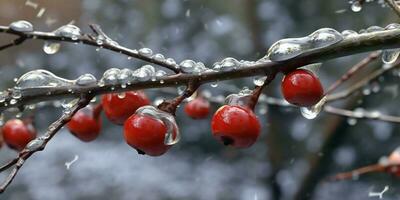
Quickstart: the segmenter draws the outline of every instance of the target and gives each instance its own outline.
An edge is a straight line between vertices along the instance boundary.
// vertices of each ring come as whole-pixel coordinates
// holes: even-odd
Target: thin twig
[[[0,33],[2,32],[19,36],[24,39],[17,43],[9,44],[4,47],[0,50],[21,44],[27,39],[36,39],[45,40],[66,42],[79,43],[97,47],[110,50],[119,53],[151,63],[164,67],[175,72],[176,74],[180,72],[178,64],[174,63],[170,63],[165,60],[167,59],[161,60],[155,59],[154,57],[142,54],[138,50],[134,49],[130,49],[119,44],[106,35],[101,29],[99,25],[92,24],[90,26],[96,35],[96,36],[89,34],[82,34],[76,38],[62,37],[64,36],[57,35],[53,32],[42,32],[38,31],[26,32],[20,32],[14,31],[7,26],[0,26]],[[98,42],[97,37],[101,34],[101,43]]]
[[[399,18],[400,16],[400,8],[396,3],[394,0],[385,0],[386,4],[388,4],[392,9]]]
[[[91,95],[89,96],[83,96],[79,99],[78,103],[71,108],[69,112],[64,112],[60,118],[50,125],[48,129],[44,135],[37,138],[29,143],[19,154],[19,156],[1,167],[2,171],[13,166],[14,166],[10,173],[6,178],[4,182],[0,186],[0,193],[4,192],[13,180],[20,169],[28,158],[38,151],[42,151],[46,146],[47,144],[64,125],[69,122],[73,115],[80,109],[84,107],[89,104],[93,96]]]
[[[325,94],[329,94],[337,88],[342,84],[349,79],[359,71],[370,64],[370,63],[378,58],[381,53],[379,50],[378,52],[374,52],[370,54],[365,58],[358,63],[353,66],[339,79],[331,85],[328,89]]]

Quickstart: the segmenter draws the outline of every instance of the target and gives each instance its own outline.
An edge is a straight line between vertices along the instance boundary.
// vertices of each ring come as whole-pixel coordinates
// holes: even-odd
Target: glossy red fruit
[[[212,119],[211,125],[213,136],[215,137],[226,145],[231,145],[238,148],[245,148],[250,146],[255,143],[260,133],[260,125],[259,121],[257,117],[252,110],[246,107],[234,105],[224,105],[216,111]]]
[[[3,125],[2,130],[4,140],[7,145],[11,148],[15,150],[19,151],[23,150],[28,143],[36,137],[36,131],[33,126],[30,122],[25,122],[21,120],[17,119],[13,119],[9,120]]]
[[[151,116],[147,115],[134,114],[125,121],[124,126],[124,136],[126,141],[129,145],[137,150],[139,154],[146,154],[152,156],[159,156],[165,153],[171,146],[169,145],[165,145],[164,142],[165,135],[167,131],[167,127],[162,121]]]
[[[305,107],[309,107],[314,105],[319,102],[323,95],[323,88],[321,84],[319,79],[311,72],[307,70],[302,69],[298,69],[291,72],[284,77],[282,81],[281,88],[284,98],[290,103],[298,106]]]
[[[185,107],[184,111],[185,111],[187,115],[194,119],[201,119],[206,118],[209,113],[210,107],[210,103],[205,99],[201,97],[197,97],[199,98],[196,98],[186,104]]]
[[[99,136],[101,128],[101,122],[100,115],[101,105],[99,105],[95,107],[91,106],[88,106],[79,110],[80,111],[76,112],[69,122],[68,121],[67,127],[72,134],[82,141],[87,142],[89,142],[95,139]]]
[[[102,95],[102,103],[105,114],[110,121],[117,124],[122,125],[127,118],[133,114],[134,114],[137,109],[143,106],[150,104],[150,100],[147,97],[144,92],[140,91],[129,91],[122,94],[115,94],[117,93]]]

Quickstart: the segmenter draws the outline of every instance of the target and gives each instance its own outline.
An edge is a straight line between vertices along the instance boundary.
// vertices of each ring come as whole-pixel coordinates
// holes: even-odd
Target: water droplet
[[[21,21],[16,21],[11,23],[9,26],[11,30],[19,32],[29,32],[33,31],[33,26],[30,22],[23,20],[19,20]]]
[[[31,141],[27,144],[25,148],[31,151],[36,151],[44,145],[45,139],[43,137],[39,137]]]
[[[0,92],[0,103],[1,103],[5,102],[7,96],[6,95],[4,92]]]
[[[391,49],[387,50],[384,50],[382,53],[382,59],[383,63],[388,64],[392,64],[396,61],[400,54],[400,49]]]
[[[167,73],[165,71],[161,70],[157,70],[156,74],[154,75],[157,77],[163,77],[167,75]]]
[[[354,1],[351,6],[351,10],[354,12],[360,12],[362,9],[362,4],[358,1]]]
[[[353,118],[348,118],[347,121],[348,124],[352,126],[356,125],[357,121],[357,119]]]
[[[158,53],[159,54],[155,54],[152,58],[157,61],[162,62],[165,60],[164,56],[163,55]]]
[[[310,48],[310,44],[308,36],[303,38],[292,38],[284,39],[280,40],[275,43],[269,48],[267,56],[272,60],[270,61],[282,61],[290,59],[298,56],[303,53],[305,49],[309,49]]]
[[[358,34],[356,31],[352,30],[343,30],[345,31],[341,31],[343,32],[341,33],[343,37],[348,38],[346,37],[351,37],[359,35]]]
[[[121,70],[119,75],[118,76],[118,80],[121,85],[122,88],[125,88],[127,84],[128,85],[133,81],[134,81],[133,71],[127,68],[125,68]]]
[[[211,82],[211,87],[215,88],[218,87],[218,83],[216,82],[212,83]]]
[[[12,97],[16,99],[18,99],[22,97],[22,94],[20,89],[14,89],[12,92]]]
[[[97,80],[92,74],[85,74],[83,75],[82,75],[75,81],[77,85],[84,86],[92,85],[96,84]]]
[[[45,41],[43,47],[43,51],[47,54],[54,54],[58,52],[60,48],[61,44],[60,43]]]
[[[171,58],[167,58],[166,60],[166,64],[171,65],[175,65],[176,63],[176,61],[175,60]],[[179,67],[179,66],[178,65],[178,67]]]
[[[225,104],[230,105],[234,105],[247,106],[251,98],[253,91],[251,90],[247,87],[243,87],[241,91],[239,93],[235,94],[231,94],[226,97],[224,101]]]
[[[117,68],[111,68],[107,70],[106,70],[103,75],[101,81],[105,84],[110,84],[114,85],[118,83],[118,77],[121,73],[121,70]]]
[[[140,81],[147,81],[152,79],[155,75],[155,68],[153,66],[149,65],[145,65],[138,69],[133,72],[133,76]]]
[[[253,80],[254,85],[258,86],[262,86],[267,78],[267,76],[263,76],[259,77],[255,77]]]
[[[13,105],[17,103],[18,101],[15,99],[11,99],[10,101],[10,105]]]
[[[183,94],[186,88],[185,86],[179,86],[177,89],[178,94],[181,95]]]
[[[147,115],[153,117],[162,121],[167,128],[167,130],[165,134],[164,144],[169,145],[173,145],[180,141],[180,134],[179,129],[176,123],[174,116],[169,113],[160,110],[152,106],[144,106],[140,108],[136,111],[137,116],[138,115]]]
[[[54,32],[55,34],[56,35],[73,39],[77,40],[80,35],[81,37],[81,32],[79,27],[76,26],[71,24],[67,24],[59,28]]]
[[[237,60],[234,58],[229,57],[224,59],[220,62],[218,62],[213,65],[213,70],[220,71],[231,71],[239,67],[241,63]]]
[[[16,89],[35,88],[46,88],[51,87],[64,86],[73,85],[73,81],[61,78],[46,70],[38,69],[39,70],[34,70],[26,73],[19,78],[17,82],[15,87]]]
[[[151,49],[147,48],[143,48],[139,49],[138,53],[143,56],[150,57],[153,53]]]
[[[337,43],[343,40],[343,38],[341,34],[337,31],[335,29],[329,28],[322,28],[318,30],[309,35],[313,50],[314,49],[315,49],[327,47]]]
[[[385,27],[385,30],[390,30],[399,29],[400,28],[400,24],[396,23],[392,23],[388,25]]]
[[[367,28],[366,31],[367,32],[369,33],[381,31],[385,30],[385,29],[379,26],[371,26]]]
[[[321,111],[323,107],[326,102],[327,99],[325,95],[318,103],[313,106],[309,107],[301,107],[300,109],[302,116],[306,118],[307,119],[315,119]]]

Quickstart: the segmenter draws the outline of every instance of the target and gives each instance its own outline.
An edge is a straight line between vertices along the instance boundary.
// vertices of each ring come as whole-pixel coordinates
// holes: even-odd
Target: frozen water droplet
[[[96,84],[97,80],[92,74],[85,74],[83,75],[82,75],[75,81],[77,85],[84,86],[86,86]]]
[[[351,6],[351,10],[354,12],[360,12],[362,10],[362,6],[360,2],[358,1],[354,1]]]
[[[162,77],[167,75],[167,73],[166,72],[162,70],[158,70],[155,75],[157,77]]]
[[[147,48],[142,48],[140,49],[139,49],[138,53],[143,56],[149,57],[152,56],[153,53],[151,49]]]
[[[20,89],[14,89],[12,92],[12,97],[16,99],[18,99],[22,97],[22,94]]]
[[[31,141],[27,144],[25,148],[31,151],[36,151],[43,146],[45,139],[43,137],[39,137]]]
[[[388,64],[392,64],[396,61],[400,54],[400,49],[391,49],[387,50],[384,50],[382,54],[382,59],[383,63]]]
[[[267,78],[267,76],[263,76],[259,77],[255,77],[253,80],[254,85],[258,86],[262,86]]]
[[[17,103],[18,101],[15,99],[11,99],[10,101],[10,105],[13,105]]]
[[[125,88],[127,84],[128,85],[133,81],[134,81],[133,71],[129,69],[125,68],[121,70],[119,75],[118,76],[118,80],[121,85],[122,88]]]
[[[169,145],[173,145],[180,141],[180,136],[179,129],[176,123],[174,116],[169,113],[160,110],[152,106],[144,106],[140,108],[136,111],[137,116],[138,115],[145,115],[153,117],[162,121],[167,128],[167,130],[165,134],[164,144]]]
[[[164,56],[163,55],[158,53],[159,54],[155,54],[152,58],[157,61],[162,62],[165,60]]]
[[[6,95],[4,92],[0,92],[0,103],[1,103],[5,102],[7,96]]]
[[[400,24],[396,23],[392,23],[388,25],[385,27],[385,30],[390,30],[399,29],[400,28]]]
[[[324,96],[318,103],[313,106],[309,107],[301,107],[300,109],[302,116],[308,119],[315,119],[321,111],[323,107],[326,102],[326,96]]]
[[[358,34],[356,31],[352,30],[343,30],[345,31],[341,31],[343,32],[341,33],[343,37],[348,38],[346,37],[351,37],[359,35]]]
[[[225,99],[225,104],[230,105],[236,105],[243,106],[247,106],[251,98],[253,91],[251,90],[247,87],[243,87],[243,88],[240,92],[236,94],[232,94],[228,95]]]
[[[179,86],[177,89],[178,94],[181,95],[183,94],[186,88],[185,86]]]
[[[239,67],[241,63],[237,60],[234,58],[229,57],[224,59],[220,62],[218,62],[213,65],[213,70],[220,71],[231,71]]]
[[[367,28],[366,31],[366,32],[371,33],[372,32],[376,32],[385,30],[385,29],[379,26],[371,26]]]
[[[60,48],[61,44],[60,43],[45,41],[43,47],[43,51],[47,54],[54,54],[58,52]]]
[[[171,58],[167,58],[166,60],[166,64],[171,65],[175,65],[176,63],[176,61],[175,60]],[[179,66],[178,65],[178,67],[179,67]]]
[[[330,46],[339,42],[343,40],[343,38],[341,34],[337,31],[335,29],[329,28],[322,28],[318,30],[309,35],[312,46],[313,49],[322,48]]]
[[[203,63],[199,62],[196,63],[195,61],[191,60],[184,60],[179,64],[180,68],[184,73],[195,74],[200,74],[205,71],[207,71],[207,68],[205,67]]]
[[[29,32],[33,31],[33,26],[30,22],[23,20],[19,20],[21,21],[16,21],[11,23],[9,26],[11,30],[19,32]]]
[[[290,59],[298,56],[304,52],[304,50],[311,48],[310,47],[310,42],[308,37],[305,37],[301,38],[293,38],[283,39],[278,41],[271,46],[268,51],[267,55],[271,60],[272,61],[282,61]]]
[[[137,80],[142,81],[147,81],[152,79],[155,75],[155,68],[153,66],[149,65],[145,65],[140,68],[134,71],[133,74],[133,75]]]
[[[107,70],[106,70],[103,75],[102,79],[101,79],[104,84],[110,84],[114,85],[118,83],[118,76],[120,75],[121,71],[120,69],[116,68],[111,68]]]
[[[38,69],[39,70],[34,70],[26,73],[19,78],[17,82],[15,87],[16,89],[35,88],[44,88],[62,86],[72,85],[73,81],[61,78],[46,70]]]
[[[218,83],[216,82],[212,83],[211,82],[211,87],[215,88],[218,87]]]
[[[55,34],[56,35],[69,38],[76,40],[81,36],[81,32],[79,27],[76,26],[71,24],[67,24],[59,28],[54,32]]]

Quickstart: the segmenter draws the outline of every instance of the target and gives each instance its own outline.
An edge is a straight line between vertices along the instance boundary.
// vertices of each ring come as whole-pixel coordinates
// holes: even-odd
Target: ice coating
[[[247,106],[248,106],[249,101],[251,100],[252,94],[253,91],[246,87],[245,87],[237,94],[232,94],[228,95],[225,99],[225,104],[230,105]]]
[[[61,36],[73,39],[73,40],[77,40],[80,35],[81,35],[81,31],[79,27],[76,26],[71,24],[67,24],[67,25],[62,26],[56,30],[54,31],[55,35]]]
[[[382,62],[386,64],[393,64],[398,58],[400,54],[400,49],[387,49],[389,50],[384,50],[382,53]]]
[[[50,72],[46,70],[40,69],[36,70],[34,70],[26,73],[21,76],[17,81],[14,89],[38,88],[46,88],[62,86],[73,85],[75,81],[65,79],[57,76]]]
[[[156,72],[154,67],[150,65],[145,65],[138,69],[133,72],[133,75],[137,80],[142,81],[146,81],[150,80],[154,77]]]
[[[300,38],[289,38],[280,40],[273,44],[268,51],[267,56],[271,61],[277,61],[275,62],[284,61],[296,57],[308,51],[315,50],[315,49],[324,48],[338,43],[343,40],[343,36],[337,31],[331,28],[322,28],[312,33],[308,36]]]
[[[75,80],[75,82],[77,85],[84,86],[93,85],[97,83],[97,79],[91,74],[86,74],[82,75]]]
[[[179,129],[175,120],[174,116],[169,113],[163,111],[156,108],[156,107],[148,105],[149,106],[144,106],[138,109],[137,110],[135,114],[140,115],[146,115],[162,121],[167,128],[167,130],[165,134],[164,144],[169,145],[173,145],[180,141],[180,136]]]
[[[213,70],[218,71],[231,71],[235,69],[240,67],[241,66],[241,62],[240,62],[234,58],[228,57],[219,62],[216,62],[213,66]]]
[[[314,119],[318,116],[326,102],[327,99],[325,95],[318,103],[313,106],[309,107],[301,107],[300,109],[302,116],[306,118],[307,119]]]
[[[208,70],[203,63],[199,62],[196,63],[195,61],[191,60],[183,60],[179,65],[180,69],[185,73],[194,74],[200,74]]]
[[[29,32],[33,31],[33,26],[30,22],[23,20],[19,20],[21,21],[16,21],[11,23],[9,26],[11,30],[19,32]]]

